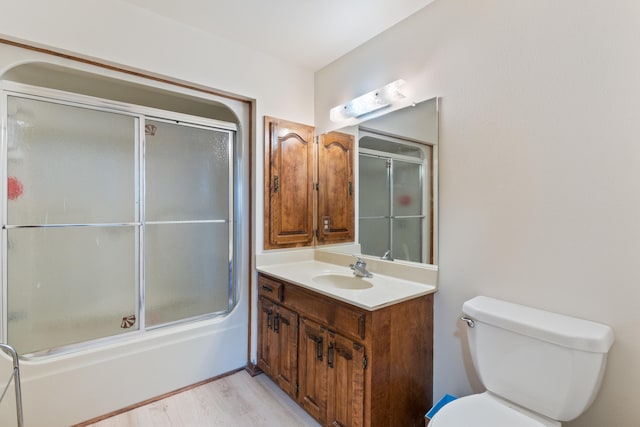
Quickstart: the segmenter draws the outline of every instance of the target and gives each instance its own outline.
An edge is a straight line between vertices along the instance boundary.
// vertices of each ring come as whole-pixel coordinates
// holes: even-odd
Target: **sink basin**
[[[373,284],[365,278],[364,278],[351,275],[331,273],[314,276],[312,280],[319,285],[329,286],[342,289],[349,289],[356,290],[373,288]]]

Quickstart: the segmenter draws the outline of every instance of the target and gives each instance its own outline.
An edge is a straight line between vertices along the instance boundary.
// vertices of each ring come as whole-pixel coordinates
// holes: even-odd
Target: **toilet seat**
[[[463,427],[467,426],[482,427],[557,427],[562,426],[559,422],[547,419],[514,406],[503,400],[485,392],[485,393],[468,396],[452,401],[439,410],[431,420],[427,427]]]

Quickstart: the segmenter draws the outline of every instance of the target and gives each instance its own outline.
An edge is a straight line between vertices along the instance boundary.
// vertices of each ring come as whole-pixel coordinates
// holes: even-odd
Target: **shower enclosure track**
[[[9,387],[12,380],[14,381],[17,418],[17,427],[24,427],[23,418],[22,405],[21,388],[19,368],[19,362],[18,355],[15,349],[9,345],[0,343],[0,350],[11,355],[13,362],[13,371],[9,379],[0,396],[0,403],[1,403]]]

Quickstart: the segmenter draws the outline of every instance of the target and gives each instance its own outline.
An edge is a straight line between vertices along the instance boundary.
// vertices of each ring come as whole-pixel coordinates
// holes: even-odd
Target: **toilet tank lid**
[[[465,302],[463,306],[463,313],[476,321],[484,323],[566,347],[584,351],[599,353],[607,353],[614,341],[614,334],[612,328],[603,324],[559,314],[483,296],[479,296]]]

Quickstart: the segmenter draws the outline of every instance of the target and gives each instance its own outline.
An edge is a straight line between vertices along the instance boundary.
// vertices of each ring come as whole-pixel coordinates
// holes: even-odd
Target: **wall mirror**
[[[357,151],[355,170],[356,182],[356,201],[355,211],[357,227],[356,238],[363,256],[437,265],[438,211],[437,185],[438,169],[438,98],[433,98],[338,130],[355,136]],[[323,249],[334,251],[352,251],[353,247],[332,246]]]

